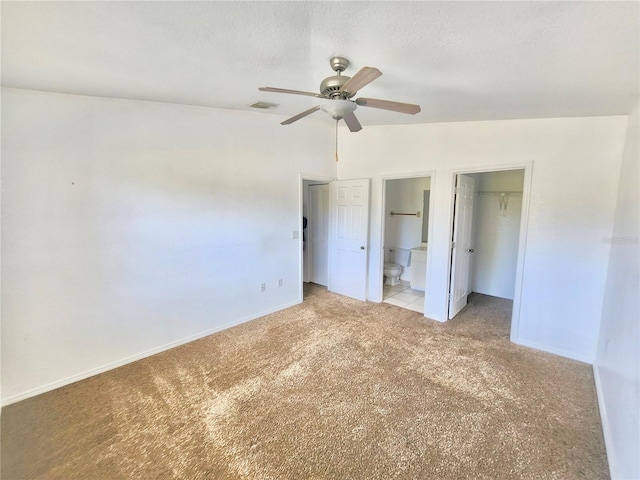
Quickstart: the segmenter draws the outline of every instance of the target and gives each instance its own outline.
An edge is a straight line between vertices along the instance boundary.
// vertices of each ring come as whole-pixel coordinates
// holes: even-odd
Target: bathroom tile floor
[[[424,291],[412,289],[409,285],[399,284],[400,285],[390,286],[384,285],[383,292],[383,302],[387,303],[422,313],[424,313]]]

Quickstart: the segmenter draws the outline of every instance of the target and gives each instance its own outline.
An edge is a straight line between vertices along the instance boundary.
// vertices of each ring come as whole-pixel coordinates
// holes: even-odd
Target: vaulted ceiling
[[[145,100],[254,111],[249,105],[259,100],[279,104],[265,113],[265,121],[282,121],[269,113],[291,116],[318,104],[317,98],[257,91],[261,85],[317,92],[322,79],[333,74],[328,61],[334,54],[349,58],[352,66],[344,73],[351,76],[364,65],[378,67],[384,74],[359,92],[363,96],[420,104],[423,110],[415,116],[361,107],[356,111],[362,125],[624,114],[629,112],[639,93],[639,2],[212,2],[2,2],[2,86],[97,96]],[[322,111],[313,115],[332,120]]]

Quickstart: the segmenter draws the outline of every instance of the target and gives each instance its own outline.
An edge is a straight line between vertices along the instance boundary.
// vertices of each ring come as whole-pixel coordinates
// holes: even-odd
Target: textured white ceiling
[[[639,2],[123,2],[2,2],[2,82],[3,86],[99,96],[158,101],[252,111],[247,105],[259,100],[280,104],[268,113],[291,116],[319,103],[316,98],[259,92],[260,85],[316,92],[322,79],[333,74],[327,61],[335,54],[348,57],[353,64],[345,74],[352,75],[364,65],[378,67],[384,75],[358,93],[363,96],[421,104],[422,112],[413,116],[361,107],[356,112],[363,125],[622,114],[628,113],[639,91]]]

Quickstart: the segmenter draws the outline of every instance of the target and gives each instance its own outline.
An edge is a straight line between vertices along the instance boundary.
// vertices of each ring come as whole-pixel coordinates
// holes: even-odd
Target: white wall
[[[430,177],[418,177],[416,178],[390,179],[386,181],[385,212],[385,255],[389,255],[389,248],[400,248],[408,250],[420,245],[422,241],[422,224],[425,219],[425,214],[428,221],[428,213],[423,210],[424,191],[430,189]],[[408,281],[411,277],[411,265],[402,271],[401,279]],[[391,211],[402,213],[413,213],[420,212],[420,216],[412,216],[390,215]]]
[[[639,140],[640,124],[637,104],[629,118],[614,224],[612,233],[600,240],[611,245],[611,250],[597,355],[594,367],[611,475],[615,479],[640,479],[640,296],[640,220],[639,198],[640,156]]]
[[[522,195],[524,176],[524,170],[506,171],[472,174],[476,179],[475,190],[473,228],[473,243],[471,291],[479,293],[513,300],[515,289],[519,233],[522,207]],[[512,193],[508,195],[506,209],[501,210],[500,206],[499,195],[490,192],[520,192],[520,194]]]
[[[441,321],[446,319],[454,172],[521,168],[525,164],[529,169],[531,177],[525,176],[525,193],[530,178],[529,222],[527,226],[521,301],[517,310],[514,341],[569,357],[589,362],[594,360],[610,247],[601,240],[611,232],[627,116],[597,117],[450,123],[401,126],[368,126],[357,134],[342,134],[338,175],[340,179],[372,177],[369,299],[379,302],[382,298],[379,283],[382,239],[380,230],[382,178],[432,170],[431,183],[432,221],[428,255],[426,316]]]
[[[292,231],[300,229],[300,172],[335,177],[331,126],[311,119],[284,129],[278,116],[136,101],[106,99],[8,89],[2,89],[2,395],[5,404],[299,301],[301,240],[292,240]],[[260,293],[260,283],[267,282],[267,292]],[[281,277],[285,285],[276,286]]]

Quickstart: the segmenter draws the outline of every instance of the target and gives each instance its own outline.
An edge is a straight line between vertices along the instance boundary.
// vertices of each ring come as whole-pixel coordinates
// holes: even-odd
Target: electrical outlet
[[[266,283],[261,283],[261,292],[265,292],[266,290]]]
[[[278,287],[282,287],[283,285],[283,279],[279,279],[278,282]]]

